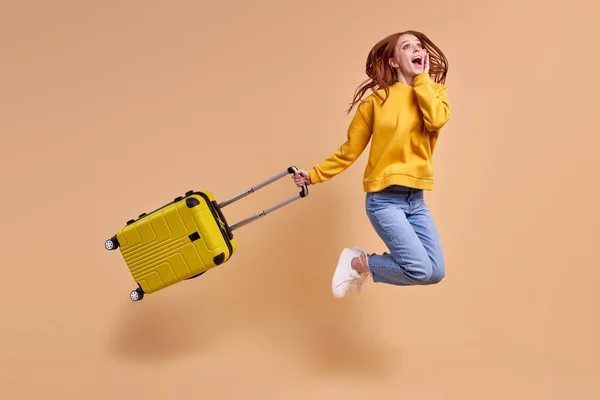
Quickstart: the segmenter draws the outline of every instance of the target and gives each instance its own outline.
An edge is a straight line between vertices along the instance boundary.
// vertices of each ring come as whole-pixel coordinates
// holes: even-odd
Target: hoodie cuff
[[[312,184],[320,183],[321,182],[320,179],[317,174],[315,168],[313,168],[308,171],[311,183]]]

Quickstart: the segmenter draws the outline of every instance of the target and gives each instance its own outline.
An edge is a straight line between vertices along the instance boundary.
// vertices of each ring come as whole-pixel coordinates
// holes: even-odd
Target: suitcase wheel
[[[116,237],[114,235],[113,237],[105,241],[105,248],[110,251],[118,249],[119,245],[119,243]]]
[[[144,295],[144,293],[141,288],[134,289],[136,290],[131,291],[130,296],[131,300],[135,302],[140,301],[143,299]]]

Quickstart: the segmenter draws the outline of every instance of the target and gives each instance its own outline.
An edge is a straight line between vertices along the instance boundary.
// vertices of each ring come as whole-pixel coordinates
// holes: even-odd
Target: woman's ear
[[[399,64],[392,58],[390,58],[389,61],[389,65],[393,67],[394,68],[398,68],[399,66]]]

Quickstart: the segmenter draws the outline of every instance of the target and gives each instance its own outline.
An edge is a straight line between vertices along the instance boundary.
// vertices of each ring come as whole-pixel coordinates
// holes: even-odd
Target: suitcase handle
[[[289,168],[263,181],[256,185],[251,187],[245,191],[234,196],[218,204],[218,207],[221,209],[233,203],[282,178],[287,175],[296,173],[298,169],[294,166],[290,166]],[[253,215],[234,224],[230,227],[230,231],[233,231],[286,205],[301,198],[308,196],[308,189],[306,184],[304,184],[300,192],[289,198],[276,204],[269,208]]]

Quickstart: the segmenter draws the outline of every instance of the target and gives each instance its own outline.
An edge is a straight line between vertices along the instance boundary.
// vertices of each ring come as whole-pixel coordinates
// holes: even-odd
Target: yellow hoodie
[[[370,140],[372,141],[368,160],[363,177],[363,187],[366,192],[379,191],[390,185],[401,185],[419,189],[433,190],[433,168],[432,157],[440,130],[450,118],[450,108],[448,103],[446,86],[432,81],[428,73],[422,73],[414,78],[413,86],[397,83],[391,86],[389,96],[384,105],[373,93],[360,103],[347,131],[347,141],[332,155],[308,171],[313,184],[327,181],[348,168],[363,152]],[[385,99],[385,92],[380,88],[379,94]]]

